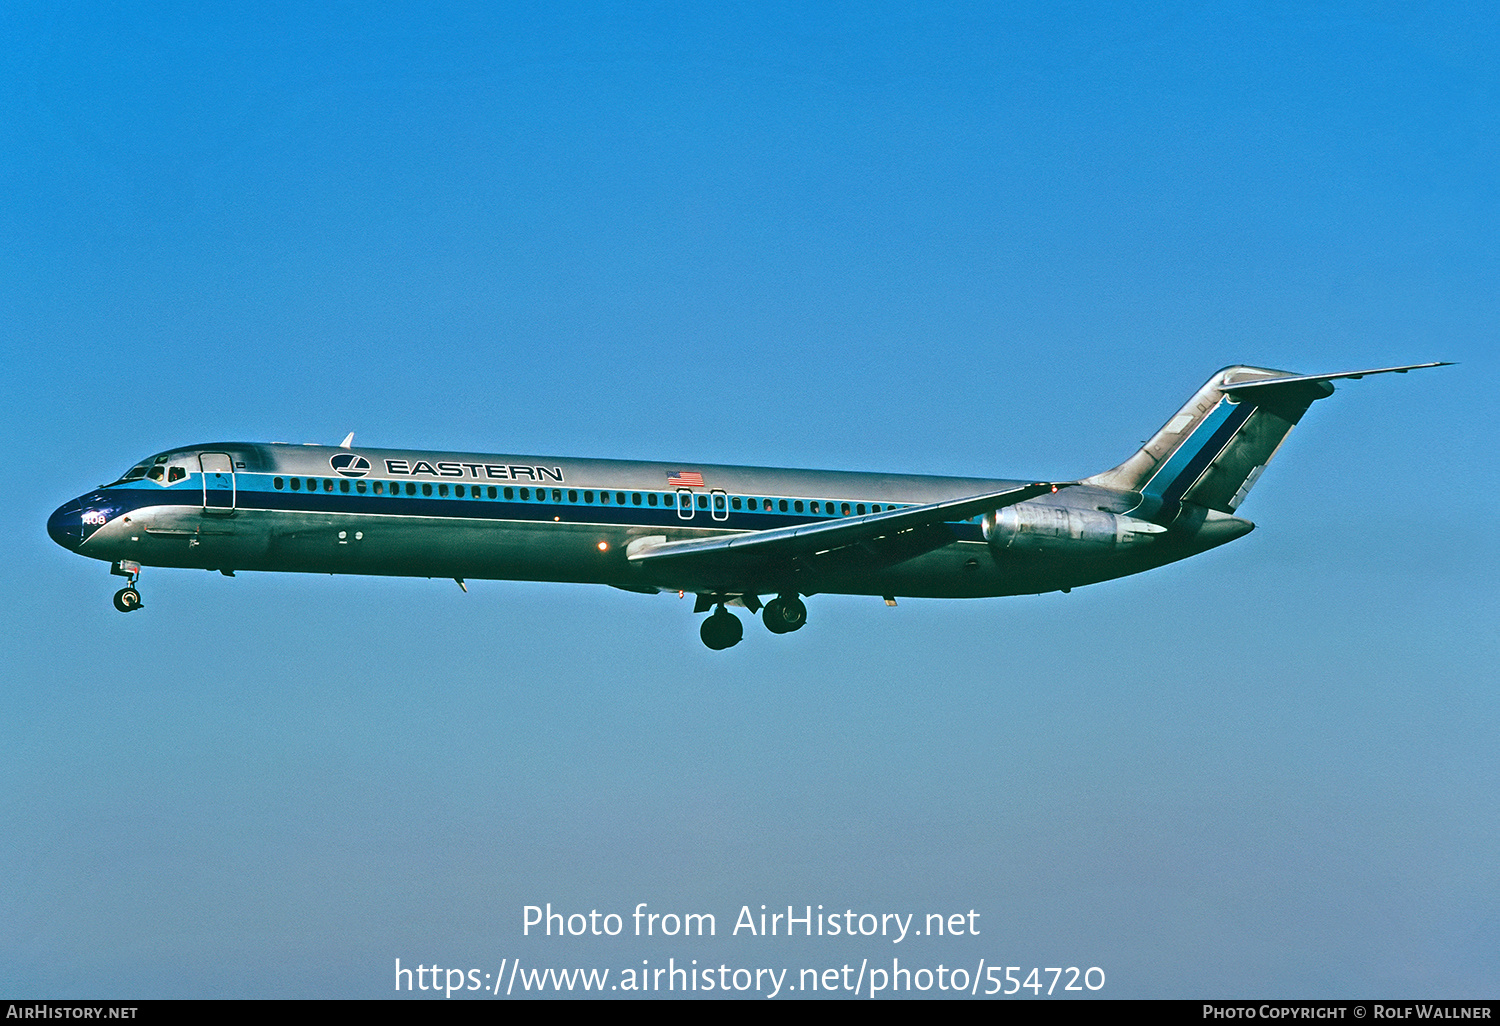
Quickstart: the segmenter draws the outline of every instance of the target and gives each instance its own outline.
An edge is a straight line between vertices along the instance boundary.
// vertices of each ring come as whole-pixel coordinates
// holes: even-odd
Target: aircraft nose
[[[61,546],[74,551],[83,541],[82,506],[80,500],[73,500],[54,511],[47,523],[47,531],[52,540]]]

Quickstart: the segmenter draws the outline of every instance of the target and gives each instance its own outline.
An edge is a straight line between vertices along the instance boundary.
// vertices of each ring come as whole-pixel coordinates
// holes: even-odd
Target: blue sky
[[[1101,966],[1108,996],[1489,996],[1500,990],[1497,784],[1495,367],[1500,225],[1500,20],[1489,5],[1117,5],[329,5],[207,9],[17,4],[0,13],[2,439],[17,469],[3,517],[11,613],[0,626],[0,993],[12,997],[385,996],[401,964],[633,967],[650,958],[801,969],[899,957],[908,965]],[[576,586],[453,582],[147,571],[144,612],[120,617],[106,568],[53,546],[43,528],[51,509],[156,450],[230,437],[467,450],[1066,479],[1117,464],[1219,366],[1243,362],[1313,373],[1436,359],[1460,366],[1349,383],[1311,410],[1242,509],[1258,531],[1190,562],[1064,595],[951,603],[815,597],[807,630],[708,653],[687,602]],[[742,904],[919,914],[979,910],[981,935],[889,942],[725,937]],[[714,912],[721,936],[694,942],[523,938],[523,905]]]

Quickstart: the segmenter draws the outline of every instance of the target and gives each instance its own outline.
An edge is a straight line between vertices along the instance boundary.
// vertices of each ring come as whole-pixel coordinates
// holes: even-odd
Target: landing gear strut
[[[139,577],[140,565],[132,561],[119,561],[111,566],[111,574],[128,578],[129,584],[115,594],[113,601],[116,609],[122,612],[130,612],[142,608],[143,604],[141,596],[136,586]]]
[[[720,604],[712,615],[705,620],[700,629],[700,636],[704,644],[711,650],[724,650],[740,642],[743,635],[743,625],[737,617],[730,613]]]
[[[783,634],[798,630],[805,625],[807,617],[807,608],[795,593],[782,595],[766,603],[762,614],[765,625],[772,633]]]

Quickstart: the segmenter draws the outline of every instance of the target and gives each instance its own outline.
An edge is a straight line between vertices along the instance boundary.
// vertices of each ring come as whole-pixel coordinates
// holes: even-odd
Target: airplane
[[[129,579],[113,600],[122,613],[143,608],[137,580],[144,566],[208,569],[233,577],[239,570],[452,578],[467,592],[467,579],[492,579],[595,583],[641,593],[694,593],[704,645],[718,651],[740,643],[744,626],[726,606],[744,607],[776,635],[799,630],[808,620],[804,598],[824,594],[949,598],[1040,594],[1135,574],[1215,548],[1254,530],[1234,513],[1310,403],[1334,393],[1331,381],[1450,365],[1436,362],[1312,376],[1237,364],[1218,371],[1136,452],[1116,467],[1079,481],[1047,482],[387,449],[354,448],[352,432],[339,446],[225,442],[171,449],[138,462],[119,479],[63,504],[48,518],[48,534],[64,548],[111,564],[111,573]]]

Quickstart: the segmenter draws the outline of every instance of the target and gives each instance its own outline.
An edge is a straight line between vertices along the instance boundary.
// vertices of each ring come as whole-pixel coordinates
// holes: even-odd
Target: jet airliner
[[[111,563],[111,573],[129,579],[113,600],[122,613],[142,608],[137,578],[145,565],[237,571],[277,571],[447,578],[527,580],[604,584],[638,593],[693,592],[704,644],[717,651],[739,643],[744,627],[728,605],[758,613],[773,634],[795,632],[807,622],[806,597],[834,593],[884,597],[984,597],[1059,591],[1141,572],[1206,551],[1247,534],[1255,525],[1233,514],[1290,431],[1313,402],[1334,393],[1332,381],[1446,365],[1429,363],[1315,375],[1233,365],[1214,374],[1139,450],[1118,466],[1080,481],[1045,482],[488,454],[354,448],[352,434],[339,446],[225,442],[171,449],[137,463],[120,478],[60,506],[48,520],[48,534],[64,548]]]

